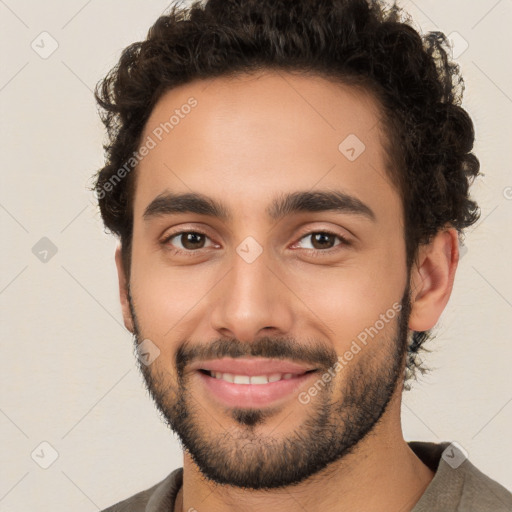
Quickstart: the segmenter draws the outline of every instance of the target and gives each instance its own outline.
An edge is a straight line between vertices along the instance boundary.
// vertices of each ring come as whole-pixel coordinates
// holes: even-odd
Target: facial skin
[[[190,83],[164,94],[147,122],[142,141],[193,96],[198,103],[144,158],[137,168],[131,274],[125,275],[119,249],[116,256],[125,324],[139,342],[148,338],[161,352],[150,366],[140,365],[152,396],[184,446],[184,484],[177,510],[245,510],[336,510],[343,504],[343,510],[411,510],[434,475],[413,453],[403,439],[400,422],[400,402],[408,329],[425,331],[435,325],[450,296],[458,258],[456,230],[446,228],[428,245],[422,247],[409,277],[406,266],[402,206],[398,192],[386,174],[378,106],[370,94],[319,78],[271,72]],[[299,391],[267,407],[226,407],[207,391],[192,364],[200,360],[229,356],[280,358],[318,368],[300,391],[306,391],[349,350],[356,337],[399,303],[403,308],[347,363],[306,405],[298,400]],[[272,220],[266,213],[273,200],[291,192],[342,192],[365,204],[374,216],[348,211],[300,211]],[[143,214],[158,196],[193,193],[205,195],[224,205],[232,218],[223,219],[196,212]],[[339,144],[353,133],[365,144],[365,150],[352,162],[338,150]],[[236,249],[251,236],[263,251],[250,264]],[[170,236],[182,232],[206,234],[202,237]],[[190,254],[173,254],[176,248]]]

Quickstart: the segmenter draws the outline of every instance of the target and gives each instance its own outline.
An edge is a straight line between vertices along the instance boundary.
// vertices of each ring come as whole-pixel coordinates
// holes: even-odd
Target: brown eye
[[[182,254],[193,253],[208,246],[204,245],[209,238],[209,237],[202,233],[194,231],[180,231],[182,232],[177,232],[170,235],[163,241],[164,244],[170,246],[176,254]]]
[[[180,235],[180,241],[185,249],[191,250],[203,248],[205,240],[205,236],[200,233],[192,232],[187,232]]]
[[[320,233],[315,233],[311,235],[312,239],[312,244],[315,249],[328,249],[334,246],[335,242],[336,236],[328,233],[318,232]]]
[[[309,239],[311,240],[310,247],[304,247],[302,248],[324,251],[331,249],[338,245],[349,245],[345,238],[339,235],[333,233],[322,231],[316,232],[311,232],[302,237],[300,241]],[[340,240],[342,243],[336,243],[336,239]]]

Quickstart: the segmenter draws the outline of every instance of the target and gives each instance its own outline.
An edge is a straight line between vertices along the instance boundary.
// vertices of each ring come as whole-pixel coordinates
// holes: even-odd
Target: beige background
[[[127,44],[144,38],[148,28],[167,5],[166,1],[77,0],[29,1],[1,0],[0,5],[2,64],[0,79],[2,170],[0,209],[2,236],[0,295],[2,325],[0,371],[0,510],[9,512],[39,510],[84,512],[98,510],[157,482],[182,463],[178,439],[165,427],[144,389],[136,367],[130,334],[122,326],[113,256],[116,241],[104,234],[92,194],[87,191],[92,173],[101,166],[103,133],[91,91],[98,80],[112,67]],[[461,34],[455,51],[462,52],[464,39],[470,46],[458,57],[467,85],[464,105],[475,121],[477,137],[476,151],[486,175],[475,183],[474,194],[482,208],[482,219],[467,235],[467,252],[461,260],[452,296],[426,361],[435,370],[404,395],[403,422],[406,440],[456,441],[465,448],[475,466],[512,490],[512,389],[510,383],[512,297],[511,242],[512,199],[511,146],[512,93],[510,60],[512,0],[401,1],[423,32],[436,29]],[[42,262],[31,250],[45,236],[58,251]],[[54,39],[59,47],[44,60],[31,46],[32,40],[40,53],[51,50]],[[53,454],[59,457],[46,470],[39,466],[51,463]]]

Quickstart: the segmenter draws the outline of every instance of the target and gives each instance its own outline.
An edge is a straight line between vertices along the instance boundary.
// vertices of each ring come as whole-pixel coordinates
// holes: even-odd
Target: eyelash
[[[315,234],[322,234],[334,236],[339,239],[341,243],[329,249],[322,250],[320,249],[306,249],[310,256],[317,257],[325,255],[325,253],[330,254],[342,246],[349,246],[352,244],[345,237],[337,233],[327,230],[316,230],[314,231],[310,231],[303,234],[299,237],[298,241],[301,241],[302,239]],[[170,240],[180,235],[192,233],[202,235],[210,239],[208,235],[200,230],[185,230],[172,233],[164,238],[161,243],[167,246]],[[195,256],[202,249],[194,250],[183,250],[174,248],[170,249],[174,255]]]

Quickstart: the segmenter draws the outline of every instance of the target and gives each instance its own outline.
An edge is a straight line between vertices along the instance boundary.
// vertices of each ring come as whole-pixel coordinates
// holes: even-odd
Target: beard
[[[285,435],[272,435],[278,426],[282,426],[291,417],[293,422],[293,410],[271,431],[261,432],[267,421],[283,410],[283,406],[258,408],[225,407],[223,411],[217,406],[218,418],[211,418],[201,403],[193,396],[190,381],[196,376],[186,370],[190,361],[227,357],[245,357],[250,356],[289,360],[316,365],[318,379],[338,362],[338,354],[321,344],[300,345],[294,339],[265,337],[250,343],[242,343],[235,339],[219,339],[207,345],[192,345],[185,339],[179,346],[174,357],[175,373],[170,372],[171,361],[163,361],[161,355],[150,365],[138,364],[148,391],[167,424],[177,435],[184,450],[188,452],[204,477],[215,483],[250,489],[275,489],[296,485],[323,470],[329,472],[328,466],[352,453],[360,442],[373,430],[384,413],[396,389],[403,380],[408,337],[408,321],[411,309],[409,284],[401,299],[401,308],[388,327],[388,332],[372,340],[339,372],[344,375],[343,388],[335,390],[335,377],[324,385],[306,406],[307,418]],[[134,325],[134,335],[136,346],[143,340],[132,297],[128,294]]]

